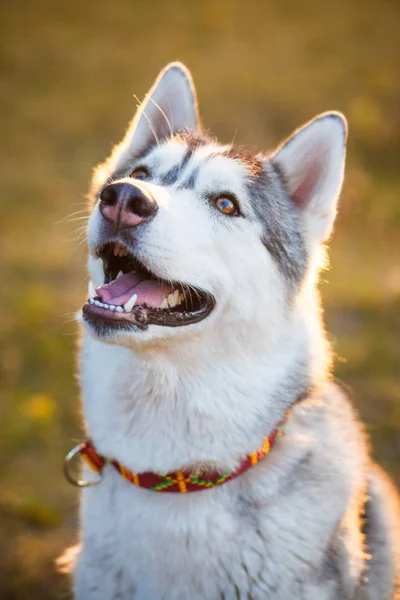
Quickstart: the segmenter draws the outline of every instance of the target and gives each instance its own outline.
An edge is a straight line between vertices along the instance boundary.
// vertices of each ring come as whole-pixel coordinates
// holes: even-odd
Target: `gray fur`
[[[363,533],[365,537],[365,550],[369,557],[356,600],[375,600],[375,598],[390,598],[393,591],[393,581],[395,589],[394,596],[395,600],[400,599],[400,531],[392,526],[396,524],[393,517],[400,521],[400,511],[396,499],[396,492],[385,473],[376,465],[371,465],[368,475],[367,493],[363,513]]]
[[[262,240],[266,248],[270,253],[287,279],[290,285],[298,285],[304,277],[307,266],[307,255],[303,238],[301,234],[300,219],[296,207],[292,205],[284,189],[283,182],[272,162],[266,162],[261,169],[248,184],[248,188],[252,203],[253,210],[263,226],[263,233]]]
[[[196,183],[199,173],[199,168],[197,167],[196,166],[178,187],[178,190],[194,190],[196,185]]]
[[[145,106],[153,118],[156,145],[140,111],[122,142],[96,178],[95,190],[110,179],[129,177],[137,166],[147,166],[150,176],[147,184],[160,207],[154,219],[118,237],[160,280],[177,281],[210,292],[216,301],[213,315],[182,330],[153,325],[144,332],[93,331],[86,321],[81,347],[81,376],[85,419],[88,431],[101,455],[115,459],[134,473],[184,471],[196,472],[210,464],[221,473],[236,468],[280,422],[290,407],[291,416],[268,456],[227,484],[192,494],[159,494],[132,486],[106,462],[101,484],[84,490],[82,500],[82,545],[73,575],[77,600],[318,600],[398,600],[400,525],[398,497],[384,475],[371,463],[365,433],[347,397],[331,380],[329,347],[321,321],[314,270],[322,245],[331,231],[343,176],[346,123],[341,115],[322,115],[301,129],[269,159],[237,148],[222,146],[202,134],[170,130],[151,101],[153,94],[164,114],[170,105],[174,123],[194,128],[198,122],[194,88],[188,70],[174,63],[160,74]],[[95,251],[104,240],[104,225],[97,203],[89,222],[90,280],[105,277]],[[229,193],[242,210],[223,215],[214,200]],[[87,467],[83,478],[93,478]]]
[[[168,172],[160,177],[160,181],[161,185],[166,186],[170,186],[176,183],[181,174],[182,170],[182,165],[177,165],[173,167],[168,171]]]

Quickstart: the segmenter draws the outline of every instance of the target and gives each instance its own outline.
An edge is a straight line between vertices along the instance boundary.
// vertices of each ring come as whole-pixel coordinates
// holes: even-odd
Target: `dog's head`
[[[339,113],[325,113],[298,130],[270,156],[255,155],[230,146],[221,145],[203,134],[199,122],[195,92],[189,72],[181,64],[173,63],[164,69],[141,105],[122,142],[114,150],[109,160],[96,171],[93,187],[93,207],[88,230],[90,283],[88,302],[83,306],[82,320],[91,334],[107,342],[127,345],[186,336],[189,332],[198,334],[210,328],[227,331],[254,327],[263,330],[278,323],[305,280],[315,251],[329,235],[335,218],[337,198],[342,184],[347,123]]]

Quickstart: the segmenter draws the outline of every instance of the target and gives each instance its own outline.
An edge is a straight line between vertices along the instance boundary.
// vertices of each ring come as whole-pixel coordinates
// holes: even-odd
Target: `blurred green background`
[[[331,270],[323,275],[322,289],[329,333],[336,351],[336,375],[347,383],[372,440],[374,455],[400,484],[400,342],[400,83],[400,3],[396,0],[336,0],[335,4],[312,0],[216,1],[83,1],[17,0],[0,4],[1,176],[0,262],[2,270],[0,325],[1,338],[0,459],[0,599],[69,599],[68,583],[54,572],[53,561],[63,548],[77,540],[77,492],[64,481],[61,469],[63,456],[82,436],[75,370],[76,331],[73,315],[86,295],[85,250],[83,239],[86,191],[93,166],[104,158],[123,133],[135,107],[134,93],[142,98],[160,69],[169,61],[180,59],[192,69],[197,86],[204,123],[223,140],[247,144],[256,149],[271,148],[293,129],[320,111],[340,109],[348,116],[350,133],[347,174],[338,221],[331,247]]]

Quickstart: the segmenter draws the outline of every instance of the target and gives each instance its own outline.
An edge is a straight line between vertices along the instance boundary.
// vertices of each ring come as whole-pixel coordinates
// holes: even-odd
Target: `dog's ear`
[[[97,193],[100,187],[111,177],[124,171],[134,159],[148,148],[161,142],[166,138],[172,136],[180,129],[194,130],[199,127],[199,120],[196,91],[189,71],[182,63],[174,62],[167,65],[160,73],[152,87],[139,107],[121,143],[114,148],[113,152],[107,161],[96,169],[92,184],[92,191]]]
[[[338,197],[342,186],[344,169],[347,133],[347,124],[344,116],[339,113],[332,112],[322,114],[299,129],[281,145],[271,157],[272,164],[276,166],[282,176],[291,201],[301,210],[306,234],[311,245],[322,242],[327,239],[331,232],[336,214]]]
[[[197,128],[199,123],[196,94],[192,78],[189,71],[182,63],[174,62],[167,65],[160,73],[152,87],[139,107],[138,111],[129,128],[126,138],[133,153],[138,154],[142,152],[148,147],[174,134],[181,129],[188,129],[193,130]]]

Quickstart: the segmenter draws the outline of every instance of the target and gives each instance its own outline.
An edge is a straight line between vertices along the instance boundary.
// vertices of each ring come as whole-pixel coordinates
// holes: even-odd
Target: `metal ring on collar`
[[[100,472],[98,478],[92,481],[88,481],[77,479],[70,471],[70,462],[75,456],[81,452],[82,448],[82,444],[78,444],[67,454],[64,460],[64,473],[67,480],[72,484],[78,487],[87,487],[99,484],[102,481],[103,477]]]

